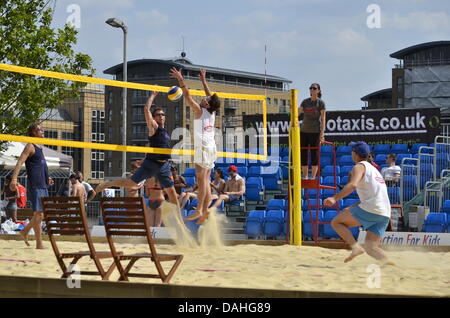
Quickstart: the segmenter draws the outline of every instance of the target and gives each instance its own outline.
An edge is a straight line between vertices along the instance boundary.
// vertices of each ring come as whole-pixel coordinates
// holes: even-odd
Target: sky
[[[112,78],[102,72],[111,66],[121,63],[123,58],[122,31],[111,27],[104,22],[113,16],[123,20],[128,27],[128,60],[147,58],[167,58],[179,56],[183,48],[183,36],[187,57],[195,64],[205,65],[259,73],[264,73],[266,68],[268,74],[283,77],[292,81],[291,88],[299,89],[299,99],[308,98],[308,86],[315,81],[321,85],[324,100],[329,110],[356,110],[365,105],[360,98],[377,90],[392,87],[391,80],[392,69],[399,61],[388,56],[395,51],[420,43],[450,39],[450,1],[424,0],[231,0],[224,1],[210,0],[179,1],[138,0],[56,0],[53,26],[62,27],[68,20],[75,21],[79,32],[76,50],[91,56],[97,77]],[[267,66],[265,66],[264,46],[267,45]]]

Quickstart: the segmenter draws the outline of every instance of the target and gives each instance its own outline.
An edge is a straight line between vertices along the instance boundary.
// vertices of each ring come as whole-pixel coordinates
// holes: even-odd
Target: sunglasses
[[[313,90],[317,90],[319,88],[315,87],[311,87],[308,89]]]
[[[165,114],[163,113],[159,113],[154,115],[155,117],[158,116],[165,116]]]

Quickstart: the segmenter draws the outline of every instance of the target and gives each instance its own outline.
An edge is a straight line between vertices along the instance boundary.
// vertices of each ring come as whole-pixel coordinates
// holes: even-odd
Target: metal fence
[[[446,136],[449,137],[450,135],[450,124],[441,124],[441,134],[442,136]]]
[[[434,167],[434,181],[440,179],[441,170],[442,171],[450,168],[450,136],[438,136],[435,138],[434,149],[434,163],[433,161]]]

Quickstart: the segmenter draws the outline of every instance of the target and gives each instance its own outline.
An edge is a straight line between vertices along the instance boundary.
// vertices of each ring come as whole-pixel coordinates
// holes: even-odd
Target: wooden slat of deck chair
[[[49,238],[56,257],[63,273],[61,278],[67,278],[74,273],[72,267],[83,257],[87,256],[91,258],[95,264],[97,271],[80,271],[79,274],[84,275],[100,275],[103,280],[108,280],[116,265],[114,260],[107,271],[105,271],[99,259],[112,258],[111,251],[103,252],[99,252],[95,250],[89,231],[89,227],[87,217],[83,200],[78,197],[43,197],[42,201],[44,212],[44,217],[47,228]],[[55,239],[55,235],[76,235],[85,236],[89,251],[83,251],[68,253],[60,253]],[[73,259],[67,267],[64,259]]]
[[[28,219],[30,222],[34,214],[32,209],[30,208],[21,208],[17,210],[17,220],[20,221],[25,221]]]
[[[142,197],[135,198],[101,198],[101,207],[104,220],[106,235],[117,267],[121,275],[118,281],[129,281],[128,277],[160,278],[163,283],[168,283],[174,274],[183,259],[183,255],[158,254],[150,230],[148,211]],[[150,253],[125,254],[120,255],[115,247],[114,238],[121,236],[146,237],[150,249]],[[150,260],[155,264],[158,274],[143,274],[130,272],[134,264],[141,258],[146,258]],[[161,263],[167,261],[176,261],[166,275]],[[130,260],[125,269],[120,263],[125,260]]]

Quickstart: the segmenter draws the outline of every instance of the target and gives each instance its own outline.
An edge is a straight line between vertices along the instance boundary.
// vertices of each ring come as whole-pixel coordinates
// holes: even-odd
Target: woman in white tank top
[[[366,253],[385,264],[394,264],[388,260],[387,256],[380,247],[382,237],[390,221],[391,208],[386,185],[383,178],[378,170],[370,164],[367,160],[370,154],[370,149],[366,143],[363,142],[351,143],[352,149],[352,158],[355,164],[351,172],[351,178],[342,191],[324,200],[324,205],[328,206],[332,206],[356,190],[361,202],[347,208],[332,220],[331,224],[333,228],[352,249],[352,254],[343,261],[348,262],[357,256]],[[367,231],[364,248],[357,243],[349,228],[357,226],[361,226]]]
[[[192,220],[199,219],[196,224],[202,224],[206,219],[209,213],[208,208],[211,202],[210,173],[216,159],[216,148],[214,135],[215,125],[215,113],[220,107],[220,102],[217,94],[211,94],[206,79],[206,71],[201,68],[199,78],[202,83],[206,96],[198,104],[191,96],[185,84],[181,71],[173,67],[170,72],[170,76],[177,79],[183,92],[184,99],[195,112],[194,125],[194,147],[195,153],[194,158],[194,162],[196,166],[196,177],[198,188],[198,198],[197,211],[190,216],[187,220]]]

